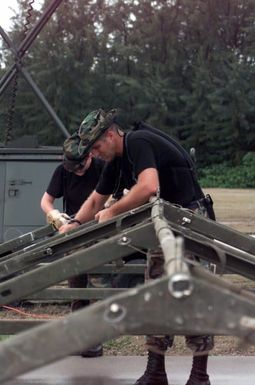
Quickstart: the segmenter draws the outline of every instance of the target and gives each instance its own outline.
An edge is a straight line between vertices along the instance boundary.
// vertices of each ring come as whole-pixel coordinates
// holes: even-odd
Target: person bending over
[[[80,140],[76,133],[64,142],[63,148],[64,152],[63,157],[63,161],[55,170],[52,176],[46,191],[41,200],[41,207],[46,215],[48,223],[51,223],[57,230],[65,223],[72,223],[73,217],[78,211],[80,207],[88,197],[98,183],[102,170],[104,166],[104,162],[98,159],[93,158],[91,152],[84,156],[80,150],[79,146]],[[80,274],[69,279],[68,282],[70,288],[86,288],[88,284],[88,274]],[[103,355],[102,345],[98,345],[80,354],[85,357],[95,357]],[[75,311],[88,305],[91,302],[88,300],[76,300],[71,303],[71,311]],[[63,198],[63,213],[54,208],[55,199]]]
[[[142,122],[137,122],[131,131],[125,132],[125,119],[114,109],[107,112],[100,109],[87,114],[80,127],[79,134],[82,145],[96,157],[107,162],[99,182],[96,187],[75,216],[78,222],[64,225],[60,228],[60,232],[65,232],[82,223],[89,221],[95,218],[100,222],[106,221],[117,215],[147,203],[152,196],[160,194],[160,198],[183,207],[191,209],[202,215],[215,219],[210,196],[205,196],[197,180],[192,161],[188,154],[179,143],[163,132]],[[165,363],[164,358],[167,348],[172,346],[174,336],[147,336],[148,358],[148,363],[144,374],[137,380],[136,385],[167,385],[168,381],[165,369]],[[213,336],[203,335],[199,336],[186,336],[186,342],[193,352],[193,363],[190,375],[186,385],[210,385],[207,369],[208,352],[213,348]],[[164,259],[161,249],[147,251],[148,274],[150,279],[155,279],[163,274]],[[124,188],[130,189],[128,193],[108,208],[103,207],[110,194],[114,193],[119,181],[124,179]]]

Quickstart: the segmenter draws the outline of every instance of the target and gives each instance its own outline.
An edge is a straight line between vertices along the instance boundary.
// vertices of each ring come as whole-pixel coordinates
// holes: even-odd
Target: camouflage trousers
[[[88,276],[87,274],[80,274],[80,275],[72,277],[69,279],[68,280],[68,286],[71,288],[87,288]],[[84,300],[80,299],[82,300],[77,299],[77,300],[72,301],[71,306],[71,310],[72,312],[80,309],[84,307],[89,305],[90,301],[85,299]]]
[[[112,288],[112,285],[111,278],[110,274],[91,274],[93,275],[87,274],[80,274],[80,275],[72,277],[73,278],[68,279],[68,286],[71,288],[92,288],[96,289],[103,288]],[[83,299],[78,299],[71,302],[71,310],[72,312],[78,310],[87,306],[91,303],[93,303],[97,300],[91,299],[93,300]]]
[[[113,287],[112,282],[112,278],[111,274],[89,274],[88,277],[88,288],[96,288],[94,289],[101,288],[111,288]]]
[[[148,251],[147,258],[147,266],[145,274],[145,281],[158,278],[162,276],[164,272],[164,258],[161,249],[156,250],[152,250]],[[201,353],[206,354],[214,347],[214,341],[213,336],[207,335],[194,336],[190,335],[185,337],[187,347],[193,351],[193,354],[197,354]],[[163,354],[168,348],[172,347],[174,340],[174,335],[161,336],[149,335],[146,338],[146,345],[148,350],[153,351],[157,353]],[[203,207],[199,207],[192,211],[204,216],[208,217],[206,208]],[[209,267],[207,263],[202,263],[202,266]],[[187,255],[188,259],[193,256]]]

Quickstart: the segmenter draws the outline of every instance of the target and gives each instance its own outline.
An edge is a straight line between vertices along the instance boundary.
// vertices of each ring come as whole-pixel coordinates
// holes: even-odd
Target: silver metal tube
[[[156,198],[152,198],[151,201],[153,203],[152,210],[152,219],[156,233],[158,239],[164,256],[165,262],[164,266],[166,274],[169,276],[169,292],[176,298],[181,298],[191,294],[193,287],[188,265],[184,260],[184,242],[182,237],[176,237],[169,226],[167,220],[163,217],[160,200]]]

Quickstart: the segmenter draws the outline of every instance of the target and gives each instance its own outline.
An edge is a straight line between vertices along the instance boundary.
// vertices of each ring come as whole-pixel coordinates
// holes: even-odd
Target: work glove
[[[71,218],[66,214],[64,213],[60,213],[60,211],[56,209],[52,209],[54,210],[49,211],[46,216],[47,220],[47,224],[48,223],[54,226],[57,230],[63,225],[67,224]]]

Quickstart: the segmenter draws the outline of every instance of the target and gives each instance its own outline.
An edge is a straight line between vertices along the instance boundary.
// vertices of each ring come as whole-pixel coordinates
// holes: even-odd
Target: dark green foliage
[[[226,162],[220,165],[214,165],[207,167],[203,168],[200,174],[200,182],[203,188],[204,187],[233,188],[255,188],[255,153],[247,153],[243,158],[240,165],[233,167]]]
[[[64,0],[35,41],[24,61],[24,65],[70,132],[76,129],[84,116],[92,109],[118,107],[123,108],[128,114],[143,119],[174,136],[188,149],[192,146],[196,148],[198,168],[226,162],[234,167],[238,166],[246,152],[255,152],[255,29],[254,25],[255,9],[255,0],[114,0],[87,1],[81,0]],[[62,144],[63,136],[26,83],[20,78],[17,96],[13,135],[37,133],[41,144]],[[20,0],[20,13],[14,21],[12,37],[17,43],[21,41],[29,1]],[[0,125],[5,133],[5,120],[8,110],[7,91],[1,106]],[[4,60],[7,66],[13,61],[12,57],[6,53]],[[40,13],[35,11],[31,20],[32,26]],[[44,8],[50,2],[45,0]]]

